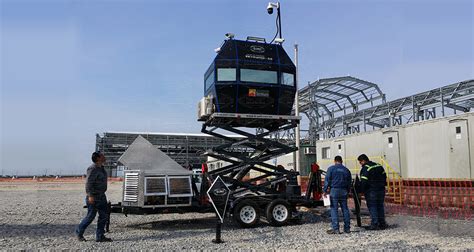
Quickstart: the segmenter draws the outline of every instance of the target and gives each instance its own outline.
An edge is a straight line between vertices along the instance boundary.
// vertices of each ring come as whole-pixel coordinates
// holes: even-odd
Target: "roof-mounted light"
[[[260,42],[266,43],[266,42],[265,38],[256,37],[252,36],[248,36],[247,39],[247,41],[251,41]]]

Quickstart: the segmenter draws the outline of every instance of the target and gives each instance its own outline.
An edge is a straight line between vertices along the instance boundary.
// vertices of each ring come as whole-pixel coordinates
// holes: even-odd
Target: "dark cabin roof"
[[[287,65],[293,67],[295,67],[291,59],[280,44],[271,44],[259,42],[229,39],[229,40],[224,41],[224,43],[221,47],[214,61],[227,60],[238,60],[253,61],[257,63],[264,64],[276,64]]]

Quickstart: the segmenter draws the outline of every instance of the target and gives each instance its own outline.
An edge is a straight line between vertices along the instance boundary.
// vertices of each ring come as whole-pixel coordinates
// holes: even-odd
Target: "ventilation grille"
[[[124,193],[124,197],[123,201],[132,202],[137,202],[138,200],[138,195],[139,177],[139,173],[137,172],[128,172],[126,173],[125,174],[125,180]]]

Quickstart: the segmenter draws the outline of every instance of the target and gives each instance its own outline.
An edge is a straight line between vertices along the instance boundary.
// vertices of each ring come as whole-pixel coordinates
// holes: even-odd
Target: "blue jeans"
[[[385,218],[384,210],[384,206],[385,190],[384,189],[382,190],[370,190],[365,193],[365,196],[367,205],[371,218],[371,227],[377,228],[386,225]]]
[[[93,204],[89,204],[87,198],[85,199],[88,211],[86,216],[81,222],[76,229],[76,235],[83,235],[87,227],[91,224],[95,217],[98,211],[99,214],[97,224],[96,236],[96,240],[101,239],[104,235],[105,231],[105,227],[107,220],[107,199],[105,195],[102,196],[96,197],[95,196]]]
[[[330,195],[330,200],[332,229],[337,232],[339,232],[339,222],[338,207],[340,206],[342,210],[344,219],[344,231],[346,232],[350,231],[350,215],[349,210],[347,204],[348,191],[346,189],[338,188],[331,188]]]

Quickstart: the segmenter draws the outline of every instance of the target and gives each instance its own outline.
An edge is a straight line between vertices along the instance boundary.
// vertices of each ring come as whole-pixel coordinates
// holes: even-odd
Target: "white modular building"
[[[394,171],[405,178],[451,178],[474,179],[474,112],[402,125],[394,127],[321,140],[316,142],[316,154],[322,169],[327,169],[336,155],[340,155],[346,160],[350,169],[356,165],[355,159],[362,153],[374,158],[377,163],[381,159],[386,161]]]

